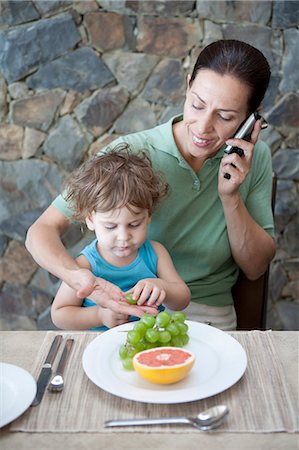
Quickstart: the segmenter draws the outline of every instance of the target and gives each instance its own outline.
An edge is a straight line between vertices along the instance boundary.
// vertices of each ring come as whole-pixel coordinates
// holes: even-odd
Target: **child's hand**
[[[128,322],[130,316],[125,314],[117,313],[107,308],[100,308],[100,319],[103,324],[109,328],[113,328],[114,327]]]
[[[156,307],[162,304],[166,296],[166,292],[159,284],[160,280],[153,278],[154,279],[144,279],[139,281],[131,291],[133,294],[133,298],[137,300],[137,305],[141,305],[156,306]]]

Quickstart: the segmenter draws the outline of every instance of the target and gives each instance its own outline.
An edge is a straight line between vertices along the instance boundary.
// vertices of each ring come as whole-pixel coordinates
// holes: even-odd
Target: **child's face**
[[[139,247],[145,242],[147,235],[147,224],[151,221],[147,210],[134,207],[134,212],[131,212],[127,207],[123,207],[116,210],[109,211],[104,213],[100,212],[93,212],[86,220],[87,225],[90,230],[94,231],[98,240],[98,250],[101,255],[107,262],[120,267],[130,264],[136,258]]]

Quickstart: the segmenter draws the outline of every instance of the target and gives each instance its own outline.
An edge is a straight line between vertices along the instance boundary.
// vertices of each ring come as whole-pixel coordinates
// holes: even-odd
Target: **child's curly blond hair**
[[[65,184],[66,192],[65,196],[66,200],[71,202],[74,220],[83,221],[93,211],[105,212],[123,207],[136,207],[147,210],[151,216],[160,200],[166,196],[168,192],[168,185],[159,173],[155,173],[152,167],[151,161],[144,151],[134,154],[130,152],[130,148],[128,144],[120,144],[108,152],[94,157],[88,160],[71,174]]]

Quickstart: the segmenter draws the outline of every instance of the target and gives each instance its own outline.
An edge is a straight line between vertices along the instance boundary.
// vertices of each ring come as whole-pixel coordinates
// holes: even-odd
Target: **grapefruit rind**
[[[133,365],[136,372],[147,381],[158,384],[171,384],[179,381],[186,377],[193,367],[195,360],[195,356],[193,352],[177,347],[160,347],[143,351],[136,354],[133,359]],[[157,364],[157,356],[159,365],[151,366],[141,361],[147,358],[153,356],[155,360],[154,364]],[[184,362],[175,364],[172,360],[171,355],[179,355],[184,358]]]

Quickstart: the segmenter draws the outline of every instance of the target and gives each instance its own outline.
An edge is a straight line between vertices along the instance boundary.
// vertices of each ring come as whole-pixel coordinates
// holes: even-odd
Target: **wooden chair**
[[[237,330],[244,330],[257,329],[264,330],[266,327],[267,303],[268,297],[269,266],[267,270],[259,279],[252,281],[247,278],[241,270],[236,283],[232,289],[232,293],[237,317]],[[272,207],[273,215],[275,205],[277,178],[276,174],[273,171],[272,180]]]

